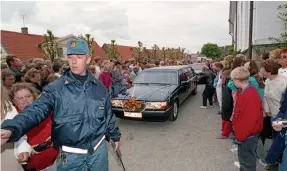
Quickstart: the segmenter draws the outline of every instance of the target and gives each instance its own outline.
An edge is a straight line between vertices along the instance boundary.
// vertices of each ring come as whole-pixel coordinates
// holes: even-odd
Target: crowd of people
[[[252,60],[246,60],[245,55],[239,55],[235,57],[231,56],[227,56],[224,61],[212,63],[210,70],[206,65],[202,69],[206,85],[203,94],[203,104],[200,108],[207,109],[207,99],[209,102],[209,106],[213,108],[214,96],[216,97],[220,110],[218,113],[222,118],[221,134],[216,139],[229,139],[233,140],[232,152],[238,152],[239,162],[235,162],[234,165],[240,168],[241,171],[256,171],[257,160],[266,170],[275,169],[279,166],[279,171],[287,171],[287,137],[286,128],[282,124],[278,124],[277,120],[287,119],[287,49],[282,49],[280,55],[280,59],[270,59],[267,53],[262,54],[261,61],[257,62]],[[265,139],[272,139],[272,146],[266,147],[269,151],[264,150],[265,143]],[[278,141],[281,137],[281,141]]]
[[[57,127],[62,127],[69,131],[75,124],[68,128],[62,125],[65,121],[55,121],[54,117],[66,111],[78,112],[83,110],[73,105],[70,110],[65,106],[66,96],[73,97],[77,89],[62,86],[75,81],[82,85],[85,93],[85,84],[87,79],[100,81],[107,92],[109,97],[102,96],[108,99],[118,95],[122,91],[131,87],[134,80],[141,71],[147,68],[171,65],[181,65],[190,64],[190,61],[169,61],[139,62],[132,60],[128,61],[104,60],[100,57],[92,57],[88,55],[87,45],[82,42],[76,42],[80,45],[76,51],[67,44],[68,54],[68,62],[58,58],[53,61],[41,59],[33,59],[23,62],[15,56],[7,56],[6,63],[1,64],[2,83],[1,88],[1,122],[7,123],[4,128],[15,134],[11,139],[16,142],[3,144],[1,154],[2,170],[15,171],[24,169],[29,171],[48,170],[65,170],[66,158],[71,156],[59,149],[59,144],[73,146],[74,138],[64,136],[56,141],[57,145],[53,146],[55,138],[51,137],[53,129],[58,131],[56,136],[61,136]],[[244,55],[239,55],[235,57],[228,56],[221,62],[206,62],[207,65],[202,68],[206,84],[203,94],[203,104],[200,108],[207,109],[207,100],[212,108],[215,101],[219,103],[219,113],[222,117],[222,129],[218,139],[233,139],[232,151],[238,151],[239,162],[234,163],[243,171],[256,171],[257,159],[267,169],[279,163],[279,171],[287,171],[287,148],[283,149],[275,163],[271,163],[268,159],[268,155],[264,148],[266,138],[273,139],[273,145],[276,141],[276,137],[285,135],[285,144],[287,144],[286,128],[277,122],[278,119],[287,119],[286,111],[287,107],[287,49],[283,49],[279,59],[268,59],[268,54],[263,54],[259,69],[257,62],[251,60],[247,61]],[[112,134],[115,142],[119,141],[120,134],[118,128],[114,126],[114,120],[110,119],[108,127]],[[105,105],[99,106],[102,102],[98,99],[89,101],[98,109],[91,109],[98,111],[105,109]],[[78,136],[74,147],[83,147]],[[59,156],[63,164],[56,166],[55,161]],[[15,117],[18,124],[12,122],[3,122]],[[102,118],[97,118],[97,124],[103,124]],[[74,120],[81,116],[74,115],[72,121]],[[59,124],[56,128],[52,127],[54,123]],[[59,85],[59,77],[64,82]],[[82,94],[77,94],[77,98],[82,98]],[[16,133],[15,129],[24,134]],[[91,95],[87,95],[92,98],[98,98]],[[88,105],[85,110],[91,110]],[[18,113],[23,114],[19,118]],[[94,92],[92,86],[90,91]],[[57,85],[58,89],[53,88]],[[53,108],[55,110],[47,110]]]
[[[84,47],[86,45],[82,42],[78,42],[81,46],[77,47],[78,51],[74,51],[67,43],[67,49],[71,49],[70,53],[67,61],[58,58],[53,61],[38,58],[30,59],[24,62],[15,56],[6,56],[6,63],[1,63],[1,74],[2,78],[1,91],[2,100],[1,111],[1,122],[7,121],[15,117],[20,113],[30,113],[26,110],[33,110],[33,112],[40,112],[34,110],[43,110],[36,107],[29,109],[29,106],[34,106],[34,100],[36,105],[40,101],[43,94],[48,87],[56,80],[60,78],[73,77],[78,81],[84,83],[87,78],[79,74],[77,70],[82,67],[90,73],[94,79],[100,81],[109,94],[109,98],[116,96],[122,91],[132,86],[132,83],[140,72],[146,68],[157,67],[165,65],[181,65],[190,63],[190,62],[166,60],[165,61],[143,62],[138,62],[134,60],[123,61],[111,60],[103,60],[100,56],[93,57],[89,56]],[[39,125],[29,126],[26,130],[18,129],[27,133],[14,143],[7,143],[2,146],[2,154],[1,162],[6,164],[1,165],[2,170],[12,171],[23,170],[30,171],[47,170],[52,171],[57,169],[55,161],[61,154],[61,150],[54,145],[52,134],[55,111],[56,109],[47,112],[49,113],[43,118],[38,118]],[[77,60],[82,60],[82,54],[85,54],[88,62],[81,66]],[[72,59],[75,55],[79,55],[76,59]],[[72,72],[71,77],[68,73]],[[15,131],[16,128],[10,128]],[[80,50],[82,53],[78,54]],[[69,62],[73,60],[74,63]],[[65,97],[69,95],[70,91]],[[64,96],[63,92],[61,95]]]

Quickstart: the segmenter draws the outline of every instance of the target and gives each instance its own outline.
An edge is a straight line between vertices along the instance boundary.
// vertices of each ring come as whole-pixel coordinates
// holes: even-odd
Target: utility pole
[[[250,1],[250,7],[249,22],[249,43],[248,54],[248,58],[251,59],[252,59],[252,47],[253,31],[253,18],[254,2],[252,1]]]

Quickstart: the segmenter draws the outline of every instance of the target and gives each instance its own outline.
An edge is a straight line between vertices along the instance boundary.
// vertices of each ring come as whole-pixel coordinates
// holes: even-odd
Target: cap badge
[[[76,41],[71,41],[70,48],[75,48],[76,46]]]

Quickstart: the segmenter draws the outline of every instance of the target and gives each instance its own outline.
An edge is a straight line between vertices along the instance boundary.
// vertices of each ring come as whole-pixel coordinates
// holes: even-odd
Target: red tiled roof
[[[121,58],[122,56],[122,60],[129,60],[133,58],[132,54],[136,52],[136,47],[129,46],[117,45],[118,53],[119,51]],[[110,44],[108,44],[104,43],[102,48],[105,49],[109,48],[110,46]],[[107,54],[107,51],[106,52]]]
[[[38,45],[44,42],[44,38],[40,35],[29,34],[25,34],[17,32],[7,31],[1,30],[1,43],[9,55],[13,55],[17,56],[21,60],[25,61],[31,58],[42,58],[44,55],[40,48],[39,49]],[[93,56],[100,56],[104,58],[104,59],[108,59],[108,58],[104,50],[94,41],[93,44],[94,51],[93,52]]]
[[[105,51],[99,46],[97,42],[94,41],[93,44],[93,56],[92,54],[93,57],[98,56],[102,57],[104,59],[108,59],[108,56],[107,56]]]
[[[25,34],[20,33],[16,32],[6,31],[1,30],[1,43],[3,47],[4,47],[8,54],[14,55],[24,61],[30,58],[42,58],[43,54],[41,50],[37,45],[41,43],[45,40],[44,39],[41,35]]]

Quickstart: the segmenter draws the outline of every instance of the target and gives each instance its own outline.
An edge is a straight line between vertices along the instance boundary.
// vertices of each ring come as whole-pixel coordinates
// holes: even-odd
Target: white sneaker
[[[208,107],[204,106],[200,106],[201,109],[206,109]]]
[[[234,161],[234,166],[235,166],[240,169],[240,163],[236,161],[235,163]]]
[[[209,107],[213,108],[214,106],[213,105],[209,105]]]
[[[264,162],[260,159],[259,158],[259,162],[264,168],[268,166],[268,164]]]
[[[234,153],[238,151],[238,146],[236,145],[232,145],[231,153],[232,152]]]

